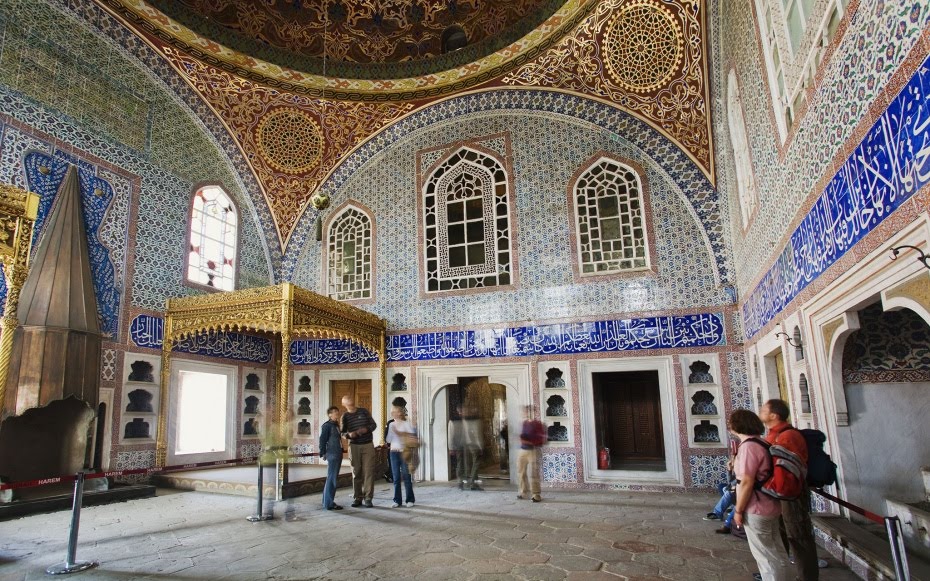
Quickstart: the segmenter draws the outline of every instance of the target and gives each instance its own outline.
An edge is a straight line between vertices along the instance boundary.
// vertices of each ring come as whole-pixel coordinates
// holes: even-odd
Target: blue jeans
[[[335,504],[335,493],[337,486],[337,479],[342,463],[342,453],[337,456],[333,456],[327,455],[326,457],[328,464],[327,475],[324,487],[322,503],[324,509],[332,508]]]
[[[731,527],[734,515],[734,511],[730,511],[727,515],[727,510],[735,504],[735,492],[730,490],[729,483],[717,485],[721,494],[721,498],[713,509],[713,513],[723,521],[724,526]]]
[[[391,451],[389,455],[394,487],[394,503],[403,505],[401,493],[401,479],[403,481],[407,503],[415,503],[415,499],[413,491],[412,479],[401,451]]]

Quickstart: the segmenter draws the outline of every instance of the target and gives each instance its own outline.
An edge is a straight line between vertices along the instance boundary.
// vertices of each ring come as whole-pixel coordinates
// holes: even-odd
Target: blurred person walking
[[[524,418],[520,435],[520,449],[517,462],[519,489],[518,499],[530,497],[533,502],[541,502],[539,466],[539,447],[546,442],[546,430],[542,423],[533,417],[533,406],[524,406]]]

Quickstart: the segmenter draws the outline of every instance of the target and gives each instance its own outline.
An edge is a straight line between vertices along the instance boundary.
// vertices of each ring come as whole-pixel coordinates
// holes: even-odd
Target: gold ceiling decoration
[[[274,169],[290,174],[298,174],[307,172],[317,165],[322,156],[323,136],[319,126],[311,116],[298,109],[292,108],[281,108],[266,114],[260,121],[256,130],[256,137],[259,153]]]
[[[605,61],[609,75],[618,85],[633,92],[642,93],[654,91],[666,85],[676,71],[682,57],[683,40],[680,28],[671,12],[652,0],[641,0],[624,4],[615,14],[608,24],[604,37]]]

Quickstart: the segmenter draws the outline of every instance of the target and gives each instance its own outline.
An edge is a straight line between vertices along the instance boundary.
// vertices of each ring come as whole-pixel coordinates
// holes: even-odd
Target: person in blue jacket
[[[335,493],[337,486],[337,480],[343,457],[342,442],[340,432],[340,409],[336,406],[332,406],[327,409],[328,420],[322,425],[319,446],[320,457],[326,459],[328,464],[327,476],[325,482],[322,503],[325,510],[342,510],[342,506],[335,503]]]

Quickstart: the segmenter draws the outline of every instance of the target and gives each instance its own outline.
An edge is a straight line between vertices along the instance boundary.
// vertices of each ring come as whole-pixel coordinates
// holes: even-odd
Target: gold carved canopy
[[[273,286],[212,294],[168,299],[165,317],[161,378],[165,398],[159,415],[156,451],[156,465],[164,467],[167,454],[167,418],[171,351],[175,343],[189,336],[214,331],[267,332],[279,336],[281,341],[276,376],[275,411],[280,429],[285,431],[289,397],[291,340],[298,338],[343,339],[355,341],[378,354],[381,380],[381,394],[386,392],[386,349],[385,342],[386,324],[384,320],[368,312],[288,283]]]

